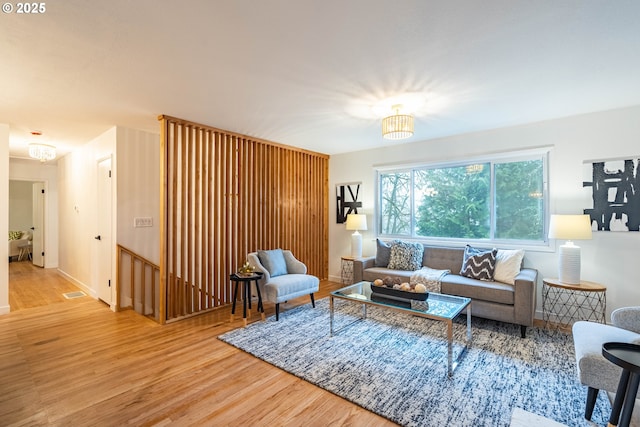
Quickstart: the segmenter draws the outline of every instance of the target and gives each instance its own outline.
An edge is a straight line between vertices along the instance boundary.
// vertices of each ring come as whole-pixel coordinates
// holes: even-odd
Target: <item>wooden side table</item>
[[[251,275],[246,276],[236,273],[230,274],[230,280],[234,282],[233,301],[231,316],[231,321],[233,321],[234,317],[239,284],[242,283],[243,287],[243,318],[244,326],[247,327],[247,303],[250,311],[251,307],[251,282],[255,282],[258,298],[258,311],[262,313],[262,320],[264,320],[264,310],[262,302],[261,293],[259,288],[258,281],[262,276],[262,272],[256,272]]]
[[[542,301],[543,319],[548,330],[552,329],[550,324],[555,323],[557,328],[561,325],[571,325],[578,320],[588,320],[606,324],[606,286],[594,282],[582,281],[578,284],[568,284],[561,282],[557,279],[543,278]]]
[[[353,275],[354,261],[359,257],[349,256],[341,256],[341,283],[347,285],[353,283]]]

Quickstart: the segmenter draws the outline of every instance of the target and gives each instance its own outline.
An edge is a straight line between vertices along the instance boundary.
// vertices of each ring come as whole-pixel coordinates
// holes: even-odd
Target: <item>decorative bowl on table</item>
[[[245,262],[238,270],[236,274],[241,277],[251,277],[255,275],[256,275],[255,268],[255,267],[251,265],[247,262]]]
[[[237,272],[236,275],[240,277],[251,277],[257,274],[254,272]]]
[[[392,279],[388,278],[382,279],[377,279],[372,282],[371,289],[372,293],[376,294],[381,294],[395,299],[423,301],[427,300],[428,294],[424,285],[419,284],[414,286],[407,283],[398,283],[400,279]]]

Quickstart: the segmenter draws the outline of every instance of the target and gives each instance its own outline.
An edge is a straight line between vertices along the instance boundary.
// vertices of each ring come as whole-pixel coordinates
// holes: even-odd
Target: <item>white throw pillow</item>
[[[495,281],[501,282],[513,285],[515,281],[515,278],[520,271],[522,262],[524,255],[524,250],[520,249],[516,250],[498,250],[496,257],[496,263],[494,277]]]

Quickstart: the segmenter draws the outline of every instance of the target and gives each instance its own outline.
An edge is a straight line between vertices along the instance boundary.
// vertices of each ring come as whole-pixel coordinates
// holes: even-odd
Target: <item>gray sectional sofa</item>
[[[457,248],[435,247],[424,245],[422,265],[432,269],[445,270],[450,270],[450,274],[443,276],[441,280],[441,293],[472,298],[471,311],[473,316],[521,325],[521,337],[526,337],[526,327],[533,325],[536,302],[537,269],[521,268],[515,277],[513,285],[494,281],[479,280],[459,275],[464,260],[465,248]],[[382,279],[388,276],[405,278],[409,280],[414,271],[390,269],[385,266],[376,266],[376,256],[354,260],[354,282],[365,281],[372,281],[378,278]]]

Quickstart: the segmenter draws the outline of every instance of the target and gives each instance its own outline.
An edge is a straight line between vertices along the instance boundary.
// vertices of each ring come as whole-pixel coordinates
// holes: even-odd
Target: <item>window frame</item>
[[[440,161],[398,164],[394,165],[380,165],[374,166],[376,191],[375,210],[375,232],[377,237],[383,239],[401,239],[436,244],[459,246],[469,243],[480,246],[497,245],[504,248],[513,247],[531,247],[535,248],[548,247],[550,243],[547,235],[550,212],[549,179],[549,167],[551,147],[542,147],[540,148],[496,153],[489,155],[475,156],[446,161]],[[489,163],[491,184],[490,190],[490,225],[489,238],[483,239],[447,237],[438,237],[418,236],[415,231],[416,223],[414,189],[415,183],[415,170],[429,168],[445,168],[465,166],[476,163]],[[496,230],[495,164],[525,161],[541,158],[542,162],[543,222],[543,240],[500,239],[495,238]],[[405,173],[410,172],[410,234],[382,234],[382,175],[390,173]]]

